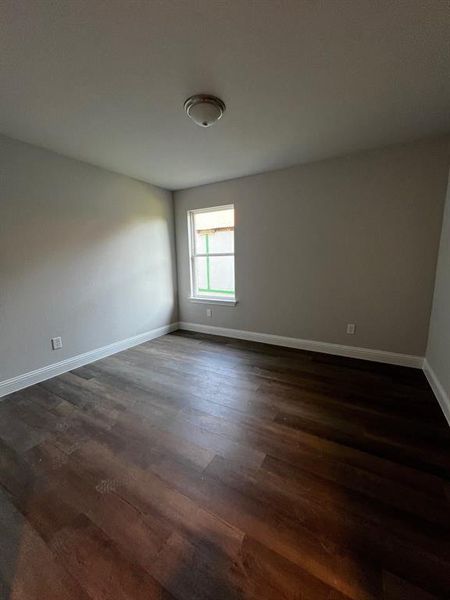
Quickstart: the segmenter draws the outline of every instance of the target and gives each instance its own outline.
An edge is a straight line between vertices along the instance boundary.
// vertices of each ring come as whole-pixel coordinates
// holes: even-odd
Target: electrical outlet
[[[207,308],[206,310],[206,314],[207,318],[211,318],[212,316],[212,310],[211,308]]]
[[[51,343],[53,351],[54,350],[61,349],[63,345],[62,342],[62,338],[60,337],[53,337],[55,338],[51,338]]]
[[[348,324],[347,325],[347,334],[351,334],[351,335],[355,334],[356,327],[355,324],[351,323],[350,323]]]

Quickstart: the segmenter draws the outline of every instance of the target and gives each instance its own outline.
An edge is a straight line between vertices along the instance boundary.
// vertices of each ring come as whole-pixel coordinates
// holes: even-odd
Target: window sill
[[[227,306],[235,306],[239,302],[235,299],[214,298],[190,297],[189,296],[188,300],[194,303],[207,304],[211,304]]]

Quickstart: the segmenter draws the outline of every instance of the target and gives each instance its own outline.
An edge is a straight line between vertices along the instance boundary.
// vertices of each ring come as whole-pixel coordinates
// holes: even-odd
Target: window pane
[[[206,254],[207,252],[207,235],[203,233],[205,232],[199,231],[195,231],[195,253],[198,254]]]
[[[234,256],[218,256],[216,257],[197,257],[195,260],[196,271],[197,295],[204,296],[211,296],[229,298],[234,296]]]
[[[222,210],[207,212],[194,213],[194,234],[195,254],[220,253],[234,253],[234,209]]]
[[[196,257],[195,260],[196,277],[197,293],[198,289],[202,289],[207,288],[208,284],[207,279],[207,259],[204,257]]]
[[[234,230],[230,229],[226,230],[215,230],[212,234],[208,234],[208,243],[209,253],[234,253]]]

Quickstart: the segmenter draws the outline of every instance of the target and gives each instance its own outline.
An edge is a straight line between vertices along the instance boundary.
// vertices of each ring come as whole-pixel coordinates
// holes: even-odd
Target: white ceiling
[[[0,128],[5,134],[172,189],[177,189],[435,134],[450,131],[450,2],[444,0],[33,0],[2,0],[0,11]],[[182,111],[184,98],[200,91],[218,95],[228,104],[224,118],[208,130],[195,126]]]

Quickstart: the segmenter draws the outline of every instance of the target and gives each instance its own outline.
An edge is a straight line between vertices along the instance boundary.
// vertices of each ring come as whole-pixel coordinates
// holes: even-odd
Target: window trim
[[[229,299],[225,298],[221,297],[222,298],[208,297],[197,297],[189,296],[187,299],[193,303],[204,304],[213,304],[227,306],[235,306],[238,302],[237,298]]]
[[[199,257],[230,256],[235,257],[235,253],[223,253],[195,254],[194,215],[199,213],[208,212],[218,212],[224,210],[235,209],[234,204],[222,205],[196,209],[191,209],[187,211],[188,241],[189,262],[190,282],[190,294],[188,299],[193,302],[202,303],[223,304],[221,305],[233,306],[237,304],[236,293],[236,282],[235,282],[234,296],[227,297],[221,296],[216,297],[212,296],[195,295],[196,285],[195,276],[196,278],[195,267],[195,258]],[[235,228],[232,233],[234,234]]]

